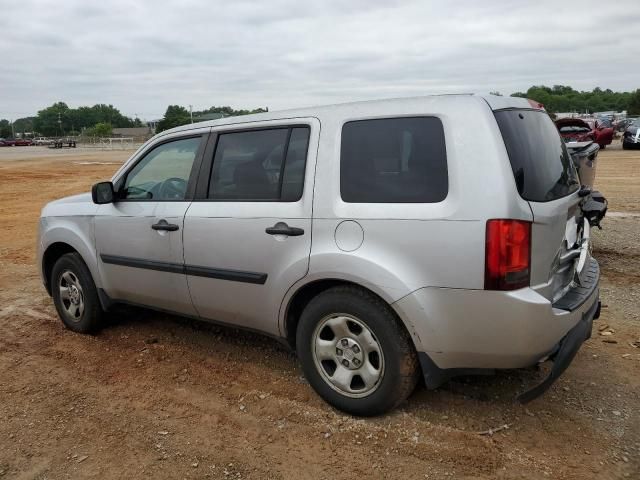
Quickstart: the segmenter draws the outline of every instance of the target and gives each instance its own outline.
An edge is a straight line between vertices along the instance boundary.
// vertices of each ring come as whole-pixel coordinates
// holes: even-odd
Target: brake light
[[[530,282],[531,226],[530,222],[517,220],[493,219],[487,221],[486,232],[485,279],[485,290],[513,290],[529,286]]]

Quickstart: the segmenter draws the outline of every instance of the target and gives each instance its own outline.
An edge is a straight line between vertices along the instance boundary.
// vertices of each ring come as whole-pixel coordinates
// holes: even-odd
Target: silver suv
[[[39,263],[44,283],[66,328],[85,333],[99,328],[104,312],[115,303],[134,304],[252,330],[280,338],[297,351],[304,373],[315,390],[334,407],[362,416],[386,412],[405,400],[421,377],[429,388],[436,388],[453,375],[532,366],[544,360],[554,360],[549,378],[520,397],[525,401],[542,393],[569,364],[599,315],[598,265],[589,252],[589,224],[581,211],[582,193],[573,164],[552,121],[538,105],[521,98],[457,95],[365,102],[237,117],[193,124],[163,132],[142,146],[109,181],[96,184],[91,192],[49,203],[40,216]]]

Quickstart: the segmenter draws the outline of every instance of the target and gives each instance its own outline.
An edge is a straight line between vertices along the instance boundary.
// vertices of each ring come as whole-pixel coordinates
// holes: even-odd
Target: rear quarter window
[[[444,200],[448,192],[448,172],[443,125],[438,117],[408,117],[354,121],[345,123],[342,129],[340,180],[341,196],[344,202],[359,203],[432,203]]]
[[[546,113],[540,111],[515,109],[495,112],[495,116],[504,141],[519,194],[526,200],[537,202],[551,201],[568,195],[580,188],[577,174],[565,145],[552,121]]]

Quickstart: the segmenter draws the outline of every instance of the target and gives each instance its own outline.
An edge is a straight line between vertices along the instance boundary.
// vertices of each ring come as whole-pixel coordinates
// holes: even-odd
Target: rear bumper
[[[570,355],[560,353],[563,343],[573,345],[583,329],[590,329],[591,322],[599,309],[599,267],[595,260],[591,259],[589,274],[581,286],[574,287],[561,299],[554,304],[530,288],[509,292],[436,288],[422,288],[392,305],[408,327],[412,335],[421,359],[428,387],[435,388],[450,376],[496,369],[508,369],[532,366],[554,355],[562,360]],[[556,377],[564,368],[556,370]]]
[[[557,347],[557,351],[548,358],[553,362],[553,366],[546,379],[538,385],[522,394],[518,398],[521,402],[526,403],[536,398],[545,392],[569,366],[580,348],[583,342],[591,337],[592,327],[593,320],[599,318],[600,314],[601,304],[598,300],[585,314],[575,327],[571,329],[567,335],[560,341]]]

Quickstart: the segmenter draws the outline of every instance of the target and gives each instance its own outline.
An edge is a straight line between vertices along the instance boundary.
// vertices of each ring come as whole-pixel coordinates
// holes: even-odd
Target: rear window
[[[569,154],[555,126],[547,114],[541,111],[519,110],[504,110],[495,112],[495,116],[505,143],[518,191],[523,198],[530,201],[543,202],[554,200],[570,194],[579,188],[579,183],[577,175]]]
[[[346,123],[342,130],[340,180],[342,200],[346,202],[359,203],[432,203],[444,200],[448,191],[448,177],[444,133],[441,121],[435,117],[415,117],[411,118],[396,118],[354,121]]]

